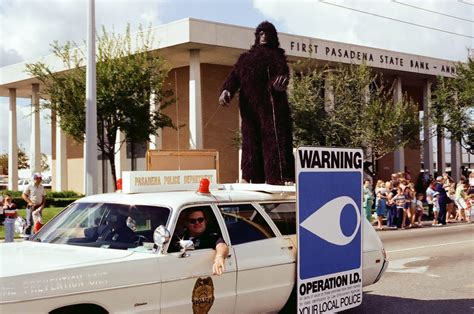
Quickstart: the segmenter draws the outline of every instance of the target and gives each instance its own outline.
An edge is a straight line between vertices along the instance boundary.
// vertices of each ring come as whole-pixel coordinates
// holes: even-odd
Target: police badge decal
[[[204,278],[198,278],[195,284],[193,291],[192,297],[193,313],[196,314],[201,314],[208,313],[212,306],[214,301],[214,287],[213,282],[211,277]]]

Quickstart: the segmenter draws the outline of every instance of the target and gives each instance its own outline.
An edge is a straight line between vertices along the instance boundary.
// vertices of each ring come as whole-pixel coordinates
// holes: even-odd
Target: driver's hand
[[[288,83],[289,82],[287,77],[283,75],[279,75],[275,80],[273,84],[273,88],[277,91],[282,91],[286,90]]]
[[[213,274],[217,275],[221,275],[225,269],[225,260],[223,256],[216,256],[214,260],[213,269]]]
[[[219,104],[223,106],[228,106],[230,102],[230,92],[227,90],[223,90],[219,98]]]

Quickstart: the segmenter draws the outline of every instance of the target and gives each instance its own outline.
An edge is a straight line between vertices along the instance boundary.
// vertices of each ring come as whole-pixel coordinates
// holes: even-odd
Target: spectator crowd
[[[430,176],[423,181],[423,189],[417,191],[409,173],[400,173],[393,173],[389,181],[378,180],[373,188],[370,180],[365,180],[363,188],[363,208],[366,218],[372,222],[372,208],[374,212],[378,230],[387,229],[404,229],[418,227],[423,227],[422,220],[426,208],[428,217],[433,220],[430,225],[440,227],[448,223],[464,221],[471,222],[474,218],[474,172],[467,177],[463,175],[457,183],[446,173],[434,179]]]

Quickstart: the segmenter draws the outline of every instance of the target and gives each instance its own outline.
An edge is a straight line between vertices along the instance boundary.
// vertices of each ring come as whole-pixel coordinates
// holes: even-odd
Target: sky
[[[311,0],[126,0],[96,0],[96,26],[123,32],[128,22],[134,31],[140,24],[156,26],[188,17],[255,28],[263,19],[272,22],[280,32],[421,55],[463,62],[467,59],[467,48],[474,48],[474,0]],[[87,0],[0,0],[0,67],[20,62],[31,62],[51,53],[49,45],[55,41],[63,43],[69,40],[81,43],[86,39],[87,21]],[[30,143],[30,100],[18,98],[17,102],[18,126],[18,140],[20,147],[28,151]],[[8,151],[8,98],[0,96],[0,154]],[[41,122],[42,131],[41,147],[42,153],[51,154],[49,112],[43,112]]]

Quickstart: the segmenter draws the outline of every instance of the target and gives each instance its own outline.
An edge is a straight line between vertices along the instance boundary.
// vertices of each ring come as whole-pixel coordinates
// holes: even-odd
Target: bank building
[[[134,145],[135,156],[130,156],[130,145],[124,145],[116,157],[118,178],[122,171],[154,169],[150,164],[156,156],[161,164],[173,167],[173,162],[180,158],[191,169],[198,167],[213,167],[217,169],[219,183],[235,182],[239,180],[239,148],[235,141],[236,133],[239,129],[238,96],[234,99],[229,107],[219,108],[218,99],[221,86],[240,54],[248,50],[254,41],[254,28],[243,27],[188,18],[165,24],[155,28],[154,52],[162,56],[171,66],[167,82],[175,94],[176,102],[164,110],[176,125],[184,125],[176,130],[169,128],[163,129],[158,137],[152,137],[149,144]],[[452,61],[324,40],[279,32],[280,47],[285,50],[290,66],[297,61],[312,58],[319,65],[360,64],[364,62],[373,70],[394,83],[393,99],[396,103],[405,94],[418,104],[421,118],[430,106],[432,87],[438,76],[451,77],[455,74],[455,65]],[[392,172],[404,171],[405,167],[409,169],[414,180],[416,174],[427,170],[431,175],[436,170],[440,172],[450,166],[453,176],[459,176],[461,165],[474,168],[474,157],[462,152],[459,143],[446,144],[444,139],[427,140],[426,122],[421,137],[419,149],[401,148],[377,161],[377,177],[387,180]],[[31,98],[32,109],[39,107],[39,93],[42,87],[38,80],[25,73],[25,62],[0,68],[0,96],[9,97],[9,189],[16,189],[18,178],[17,161],[10,157],[17,155],[17,98]],[[51,124],[53,190],[71,190],[84,193],[84,169],[83,146],[65,135],[55,122],[54,117]],[[32,139],[30,161],[33,170],[41,168],[39,112],[32,110]],[[108,161],[103,162],[98,158],[98,192],[114,191]],[[40,60],[60,71],[63,64],[53,56],[46,56]],[[433,153],[433,142],[437,142],[438,155]],[[146,158],[149,150],[157,155]]]

